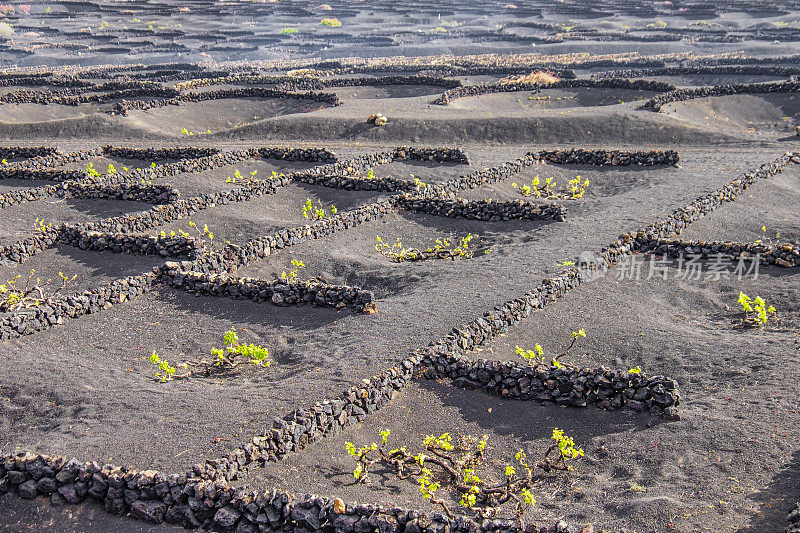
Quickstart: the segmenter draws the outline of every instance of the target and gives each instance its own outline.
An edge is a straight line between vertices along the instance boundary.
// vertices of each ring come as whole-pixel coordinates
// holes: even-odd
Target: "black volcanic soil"
[[[391,405],[363,422],[263,470],[254,470],[246,484],[260,488],[276,486],[293,491],[335,495],[349,501],[370,501],[417,508],[426,506],[415,484],[384,475],[375,476],[372,488],[352,483],[352,462],[343,445],[347,440],[361,446],[375,440],[382,429],[391,429],[393,447],[406,444],[417,449],[423,435],[444,433],[490,435],[489,460],[509,461],[520,448],[532,457],[545,448],[554,426],[566,430],[586,452],[586,458],[569,476],[546,478],[537,489],[537,505],[528,518],[545,524],[562,517],[573,523],[598,522],[610,529],[694,531],[708,526],[717,531],[737,530],[748,517],[755,517],[743,531],[776,531],[800,494],[791,481],[798,473],[798,384],[784,369],[800,360],[798,272],[763,267],[757,279],[679,281],[674,268],[667,269],[669,279],[629,280],[624,269],[615,268],[603,278],[582,287],[501,335],[473,357],[521,361],[513,347],[541,344],[548,355],[563,351],[573,331],[584,327],[588,336],[562,361],[583,366],[605,365],[616,368],[641,367],[645,372],[675,376],[683,394],[682,421],[665,423],[643,416],[586,409],[573,409],[508,400],[423,381],[396,394]],[[779,308],[779,321],[762,329],[742,329],[735,307],[739,291],[761,296]]]
[[[465,97],[446,106],[432,105],[442,88],[400,85],[331,88],[343,105],[267,98],[233,98],[110,115],[111,102],[74,105],[0,104],[0,138],[5,146],[58,145],[69,151],[100,146],[215,146],[225,150],[262,146],[328,147],[344,158],[406,145],[464,147],[470,166],[401,162],[375,167],[375,175],[440,183],[537,150],[573,147],[639,150],[678,149],[682,156],[678,167],[533,166],[505,180],[456,194],[467,200],[520,200],[512,185],[553,176],[562,187],[575,175],[591,181],[582,199],[565,199],[566,221],[470,221],[399,211],[315,241],[306,241],[239,268],[238,275],[271,279],[297,258],[307,264],[299,276],[369,289],[376,294],[378,315],[193,295],[161,286],[141,297],[34,335],[0,342],[0,452],[21,449],[175,473],[241,445],[294,409],[333,397],[508,300],[518,297],[586,250],[597,251],[620,235],[652,222],[788,151],[798,151],[799,108],[796,94],[714,96],[666,105],[660,114],[638,108],[654,92],[564,89]],[[553,427],[564,428],[587,453],[571,475],[542,479],[530,519],[544,524],[562,518],[611,530],[756,533],[784,530],[786,514],[800,498],[800,439],[797,408],[800,349],[797,269],[760,268],[758,279],[675,279],[676,267],[667,267],[668,279],[625,280],[620,266],[528,318],[467,357],[518,361],[513,347],[540,344],[551,354],[565,345],[570,332],[583,327],[588,336],[567,359],[575,364],[633,368],[674,377],[683,395],[680,421],[666,422],[642,415],[514,402],[418,380],[366,420],[237,482],[246,489],[286,488],[300,495],[310,492],[368,503],[383,502],[428,509],[416,486],[377,476],[375,488],[354,485],[344,441],[368,442],[387,426],[396,440],[414,444],[424,433],[487,433],[493,459],[507,458],[520,448],[535,454],[546,446]],[[228,60],[247,61],[229,68],[275,74],[255,61],[393,56],[441,55],[436,62],[470,53],[526,53],[530,65],[552,54],[746,53],[760,57],[798,53],[797,2],[751,6],[690,2],[586,5],[580,2],[482,3],[466,6],[378,2],[364,7],[334,0],[329,12],[301,3],[225,2],[178,11],[173,4],[84,2],[9,12],[0,27],[0,59],[5,67],[201,61],[206,72],[181,71],[181,77],[213,75]],[[145,232],[152,234],[208,224],[218,244],[238,243],[308,223],[300,213],[306,198],[342,212],[388,195],[291,183],[271,195],[212,208]],[[800,240],[798,169],[790,167],[777,177],[757,182],[733,203],[722,206],[684,231],[683,239],[752,241],[763,237]],[[0,281],[33,270],[44,278],[76,273],[76,291],[158,267],[162,258],[98,253],[58,245],[20,264],[0,264]],[[96,504],[54,508],[44,499],[28,502],[9,494],[0,498],[0,531],[174,531],[108,515]],[[0,247],[33,236],[36,217],[55,224],[92,221],[151,208],[136,201],[48,199],[0,209]],[[207,355],[233,326],[245,340],[269,347],[273,366],[163,384],[153,381],[152,351],[173,362]],[[231,189],[234,170],[261,178],[311,168],[313,163],[250,161],[159,180],[176,186],[183,198]],[[393,263],[374,250],[376,236],[418,247],[475,233],[478,253],[473,259]],[[761,329],[741,329],[735,303],[739,291],[764,297],[778,309],[779,321]],[[681,86],[779,80],[780,76],[709,74],[657,77]],[[97,156],[94,168],[148,166],[150,162]],[[119,72],[135,79],[161,80],[173,67]],[[0,194],[45,184],[2,179]],[[575,74],[582,78],[617,65],[605,58]],[[501,74],[455,76],[465,83],[495,82]],[[385,127],[365,123],[377,111],[389,117]],[[340,17],[340,28],[322,28],[320,18]],[[278,34],[285,27],[298,28],[298,34]],[[399,73],[390,66],[373,76]],[[86,160],[63,168],[85,169]]]

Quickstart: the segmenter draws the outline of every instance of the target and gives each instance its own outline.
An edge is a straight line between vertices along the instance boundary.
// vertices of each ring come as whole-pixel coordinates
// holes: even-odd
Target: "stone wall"
[[[698,98],[743,94],[788,93],[800,92],[800,83],[793,81],[747,84],[733,84],[695,88],[679,89],[655,96],[640,106],[643,109],[648,109],[654,111],[659,111],[663,105],[674,102],[685,101]]]
[[[248,299],[258,302],[269,302],[282,306],[306,304],[322,307],[330,307],[338,309],[350,308],[357,312],[362,312],[367,304],[372,304],[375,300],[374,293],[355,287],[329,285],[316,282],[286,282],[282,280],[269,280],[232,276],[225,273],[215,274],[207,274],[183,269],[192,267],[189,261],[183,263],[167,262],[162,268],[161,281],[173,287],[180,288],[192,293],[211,296]]]

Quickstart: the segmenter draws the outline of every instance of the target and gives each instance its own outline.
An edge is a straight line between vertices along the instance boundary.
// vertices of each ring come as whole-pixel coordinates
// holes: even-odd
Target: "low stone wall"
[[[800,153],[787,153],[773,161],[762,165],[757,169],[746,173],[720,188],[708,194],[701,196],[686,206],[677,210],[664,219],[649,225],[639,231],[636,235],[647,239],[670,238],[678,235],[693,222],[709,213],[724,203],[732,201],[757,180],[771,177],[781,172],[787,165],[800,163]]]
[[[339,87],[396,85],[418,85],[444,87],[450,89],[458,87],[462,85],[461,81],[457,79],[449,79],[440,77],[417,75],[408,76],[396,75],[389,75],[385,76],[365,77],[329,78],[324,78],[320,79],[324,87]]]
[[[510,92],[520,92],[527,91],[537,93],[544,89],[569,88],[607,88],[663,92],[677,89],[674,85],[663,82],[644,80],[631,80],[616,78],[612,79],[577,79],[561,80],[552,84],[542,85],[531,83],[490,83],[462,86],[446,91],[437,99],[431,103],[445,106],[456,99],[487,94]]]
[[[80,226],[62,227],[55,242],[73,246],[83,250],[106,251],[117,253],[139,255],[154,255],[173,258],[188,257],[193,259],[202,251],[204,242],[195,238],[179,236],[164,236],[131,235],[120,233],[110,233],[87,230]]]
[[[333,78],[312,76],[306,77],[288,77],[280,82],[278,89],[294,91],[307,90],[318,90],[326,88],[366,86],[409,85],[443,87],[447,89],[451,89],[462,85],[461,80],[430,76],[415,75],[409,76],[393,75],[385,76]]]
[[[398,198],[397,205],[403,209],[446,217],[490,221],[517,220],[549,220],[564,221],[566,210],[562,205],[527,202],[522,200],[500,202],[488,200],[469,201],[461,199],[445,199],[433,197],[404,194]]]
[[[57,227],[48,227],[42,231],[35,231],[34,235],[2,247],[0,247],[0,260],[22,263],[31,257],[54,245],[56,241],[61,233],[63,226]],[[1,283],[7,280],[0,280]]]
[[[711,258],[722,255],[732,259],[746,258],[750,259],[757,258],[763,263],[788,268],[800,266],[800,249],[790,243],[778,243],[774,244],[760,243],[688,241],[678,239],[650,239],[636,235],[634,243],[634,251],[641,253],[648,253],[676,257],[680,255],[694,255],[706,258]]]
[[[454,100],[466,97],[508,92],[516,92],[527,91],[535,93],[540,92],[540,85],[533,83],[510,83],[506,84],[492,83],[485,83],[483,84],[463,86],[445,91],[440,97],[432,101],[431,104],[442,105],[448,105]]]
[[[101,148],[103,155],[112,156],[128,159],[157,162],[172,159],[180,160],[185,159],[193,159],[212,156],[220,153],[220,150],[216,148],[194,147],[154,148],[134,148],[106,145]]]
[[[584,407],[592,405],[608,410],[626,408],[638,411],[646,411],[661,416],[668,410],[672,412],[680,403],[676,381],[662,376],[649,376],[601,367],[595,368],[577,368],[565,365],[562,369],[547,365],[523,366],[508,362],[482,360],[471,361],[456,357],[438,356],[434,367],[427,371],[429,379],[448,378],[452,386],[472,390],[478,390],[511,399],[537,401],[572,407]]]
[[[150,289],[156,277],[155,273],[146,273],[116,280],[102,287],[68,295],[57,295],[34,309],[6,313],[0,317],[0,340],[6,340],[48,329],[69,319],[96,312],[108,308],[117,303],[124,302],[139,296]]]
[[[443,147],[435,148],[425,148],[406,146],[401,146],[394,149],[393,159],[397,161],[412,160],[427,161],[431,161],[439,163],[448,163],[470,165],[469,159],[461,148],[447,148]]]
[[[787,519],[789,523],[787,527],[786,533],[800,533],[800,504],[799,502],[788,516]]]
[[[388,176],[371,178],[339,175],[312,175],[304,173],[298,173],[293,175],[294,181],[297,181],[332,188],[346,190],[380,191],[385,192],[410,192],[417,191],[418,187],[413,181],[394,178]]]
[[[171,185],[153,184],[121,183],[113,185],[107,185],[100,183],[67,183],[59,192],[59,196],[87,199],[111,199],[129,201],[134,201],[153,204],[167,204],[177,201],[180,197],[180,192]]]
[[[34,157],[38,157],[64,154],[58,147],[43,146],[25,147],[18,146],[6,147],[0,146],[0,159],[12,159],[16,158],[29,159]]]
[[[336,93],[315,92],[311,91],[299,93],[270,88],[252,87],[225,89],[169,95],[160,95],[156,94],[135,96],[169,96],[165,99],[137,100],[133,101],[125,100],[116,103],[110,112],[114,114],[125,115],[131,110],[145,110],[172,105],[179,105],[183,103],[236,98],[278,98],[302,100],[309,100],[328,104],[334,106],[340,105],[340,101]],[[123,98],[122,94],[116,98]]]
[[[128,83],[111,82],[93,87],[86,87],[53,91],[42,91],[20,90],[11,92],[0,96],[0,104],[11,104],[34,103],[46,105],[59,105],[76,106],[87,103],[105,103],[119,99],[133,97],[154,97],[173,98],[178,96],[179,92],[169,87],[149,82],[133,81]],[[85,94],[92,91],[92,94]]]
[[[623,76],[622,77],[593,79],[584,79],[562,80],[542,88],[604,88],[662,92],[674,90],[677,88],[675,85],[665,82],[649,80],[630,80]]]
[[[294,161],[331,163],[338,161],[337,155],[332,151],[326,148],[297,148],[275,147],[261,147],[256,150],[260,158],[265,159],[272,159]]]
[[[228,203],[244,201],[267,194],[274,194],[278,188],[287,184],[290,180],[286,176],[262,181],[255,185],[239,187],[226,191],[181,199],[164,204],[157,205],[148,211],[137,213],[132,213],[106,219],[99,222],[87,223],[85,228],[97,231],[107,231],[121,233],[141,232],[191,215],[214,206]]]
[[[713,75],[751,75],[787,77],[800,74],[800,67],[789,67],[777,65],[726,65],[714,66],[694,65],[687,64],[675,66],[666,66],[658,68],[628,69],[598,72],[592,74],[591,79],[626,78],[637,78],[657,76],[671,76],[704,74]]]
[[[328,236],[336,232],[354,227],[364,222],[380,218],[395,209],[395,202],[391,199],[362,206],[310,224],[280,231],[276,234],[252,240],[243,246],[233,245],[228,245],[220,252],[203,258],[192,269],[205,273],[225,271],[233,272],[236,268],[246,265],[251,261],[261,259],[268,256],[275,251],[303,242],[309,239],[316,239]]]
[[[131,468],[87,462],[83,463],[61,457],[19,452],[0,456],[0,495],[11,491],[28,500],[43,495],[56,504],[77,504],[89,501],[100,502],[108,512],[118,515],[128,515],[146,522],[175,524],[190,529],[203,528],[236,533],[287,530],[319,531],[324,530],[346,533],[378,531],[388,533],[473,533],[482,532],[523,533],[514,521],[498,519],[488,521],[481,525],[461,515],[452,520],[438,512],[427,513],[394,507],[348,504],[338,509],[333,499],[312,495],[301,497],[279,490],[246,493],[221,482],[207,481],[184,474],[167,475],[153,470],[138,471]],[[560,521],[554,525],[539,527],[532,525],[525,529],[525,533],[561,533],[568,530],[566,522]],[[325,420],[333,417],[321,413]]]
[[[7,168],[0,167],[0,179],[32,180],[45,181],[62,182],[72,180],[79,180],[86,177],[86,172],[83,170],[62,170],[56,169],[34,170],[19,168]]]
[[[673,150],[632,151],[568,149],[569,150],[545,150],[533,153],[533,157],[539,161],[545,161],[555,164],[567,164],[601,166],[665,166],[678,164],[680,157],[678,152]]]
[[[680,89],[662,94],[650,99],[640,106],[640,108],[655,111],[660,111],[662,106],[669,103],[689,100],[699,98],[740,94],[788,93],[800,92],[800,83],[793,81],[747,84],[734,84],[686,89]]]
[[[79,162],[89,159],[94,156],[98,155],[98,150],[84,150],[68,153],[57,150],[54,152],[36,156],[23,161],[10,162],[0,167],[0,171],[4,172],[12,170],[25,170],[36,171],[51,170],[55,167],[73,162]]]
[[[374,293],[355,287],[330,285],[314,282],[297,282],[291,283],[280,280],[269,280],[231,276],[225,273],[215,274],[207,274],[184,269],[191,268],[191,261],[182,263],[166,262],[162,268],[161,281],[173,287],[179,288],[193,293],[212,296],[249,299],[258,302],[269,302],[282,306],[306,304],[322,307],[330,307],[338,309],[350,308],[357,312],[362,312],[366,305],[375,302]]]
[[[177,98],[182,102],[196,102],[212,100],[236,98],[281,98],[303,100],[310,100],[337,106],[341,104],[338,97],[335,93],[315,92],[311,91],[299,93],[259,87],[246,87],[244,88],[223,89],[200,92],[191,92],[182,94]]]
[[[458,177],[443,184],[429,184],[427,194],[438,195],[454,195],[463,190],[476,188],[504,180],[520,172],[526,167],[542,162],[571,165],[612,166],[648,166],[675,165],[680,161],[679,152],[670,150],[633,151],[568,149],[566,150],[544,150],[536,152],[531,152],[513,161],[505,162],[493,167]]]

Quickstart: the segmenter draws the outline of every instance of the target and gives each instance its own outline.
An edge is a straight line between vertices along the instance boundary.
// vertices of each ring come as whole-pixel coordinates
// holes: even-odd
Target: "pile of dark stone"
[[[679,89],[658,95],[648,100],[639,107],[655,111],[660,111],[663,105],[674,102],[685,101],[698,98],[743,94],[786,93],[800,92],[800,83],[793,81],[746,84],[733,84],[693,88]]]
[[[398,198],[397,205],[403,209],[454,218],[489,221],[528,220],[548,220],[565,221],[565,211],[563,206],[554,204],[526,202],[522,200],[506,201],[479,200],[471,201],[460,199],[449,199],[430,196],[417,196],[409,194],[404,194]]]
[[[183,269],[191,268],[191,261],[180,263],[170,261],[163,265],[161,281],[175,287],[193,293],[212,296],[248,299],[257,302],[269,302],[281,306],[308,304],[320,307],[331,307],[337,309],[350,308],[361,313],[368,304],[373,304],[375,298],[373,293],[356,287],[330,285],[312,281],[290,282],[280,279],[269,280],[231,276],[223,272],[219,274],[206,274]]]
[[[635,239],[635,252],[675,257],[682,255],[692,255],[704,258],[711,258],[722,255],[729,259],[736,260],[741,259],[759,259],[762,263],[787,268],[800,266],[800,249],[791,243],[771,243],[767,242],[753,243],[727,242],[686,241],[678,239],[648,239],[637,235]]]

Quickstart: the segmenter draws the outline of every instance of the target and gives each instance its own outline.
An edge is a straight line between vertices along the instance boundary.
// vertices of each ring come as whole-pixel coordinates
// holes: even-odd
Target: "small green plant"
[[[93,177],[100,177],[101,175],[94,167],[93,162],[89,162],[86,167],[86,172],[88,176]]]
[[[515,346],[516,354],[528,361],[531,366],[536,366],[539,362],[544,363],[546,362],[543,348],[539,344],[535,344],[534,349],[530,351],[519,346]],[[550,364],[555,367],[560,369],[566,367],[565,363],[560,363],[559,359],[567,355],[572,349],[580,338],[586,338],[586,333],[582,328],[577,331],[573,331],[571,335],[571,341],[567,348],[559,354],[552,356]]]
[[[560,263],[560,266],[573,266],[576,264],[575,261],[567,260],[565,260]]]
[[[766,302],[763,298],[759,297],[752,299],[747,295],[740,291],[739,297],[737,302],[741,305],[744,316],[742,320],[743,325],[754,326],[761,326],[767,323],[770,318],[777,319],[777,315],[776,308],[771,305],[767,307]]]
[[[226,183],[230,183],[245,182],[251,184],[257,182],[256,176],[257,174],[257,170],[252,171],[246,179],[238,169],[237,169],[234,173],[234,177],[229,177],[226,179]]]
[[[162,238],[179,236],[188,239],[195,238],[202,243],[203,249],[205,251],[209,251],[213,249],[215,235],[205,223],[203,229],[199,228],[195,222],[189,220],[189,226],[195,234],[194,238],[191,233],[178,228],[177,231],[172,230],[168,233],[163,229],[159,234]]]
[[[324,26],[331,27],[338,27],[342,26],[342,24],[340,20],[335,18],[323,18],[319,24]]]
[[[19,284],[20,274],[0,285],[0,312],[9,312],[36,308],[44,304],[63,291],[76,279],[76,275],[70,277],[59,271],[60,284],[54,286],[53,279],[48,279],[44,285],[41,279],[35,276],[35,269],[31,269],[24,284]]]
[[[416,189],[419,190],[424,189],[428,187],[428,183],[421,181],[418,177],[414,177],[413,183],[414,183]]]
[[[208,376],[215,370],[222,369],[233,369],[242,364],[250,364],[254,366],[267,367],[271,365],[268,349],[258,345],[241,343],[235,328],[232,328],[223,335],[224,348],[212,348],[210,352],[213,357],[211,360],[201,359],[197,361],[187,361],[173,366],[154,351],[150,358],[150,362],[156,366],[155,379],[163,383],[177,379],[184,379],[197,374]],[[180,368],[182,373],[177,373]]]
[[[52,223],[45,223],[44,219],[35,218],[34,231],[38,233],[45,233],[54,226]]]
[[[89,162],[87,165],[85,170],[87,175],[91,177],[102,177],[103,175],[94,167],[93,162]],[[109,164],[106,172],[106,176],[112,176],[117,173],[117,169],[115,168],[113,164]]]
[[[150,357],[150,362],[157,367],[155,378],[162,383],[172,380],[176,372],[176,368],[172,366],[166,361],[162,360],[154,349]]]
[[[201,135],[208,135],[212,133],[211,129],[210,128],[203,132],[204,131],[198,132],[194,132],[190,131],[186,128],[182,128],[181,133],[188,136]]]
[[[280,278],[288,283],[296,283],[298,279],[299,271],[306,266],[301,260],[291,259],[291,267],[289,271],[285,271],[281,274]]]
[[[290,34],[294,34],[298,33],[298,29],[291,27],[287,27],[282,29],[279,31],[279,34],[284,35]]]
[[[762,225],[762,238],[755,241],[756,244],[765,244],[769,246],[776,246],[780,245],[780,232],[776,232],[774,238],[767,236],[767,227]]]
[[[317,201],[317,205],[315,205],[310,198],[308,198],[302,209],[302,214],[307,220],[314,221],[324,220],[328,215],[325,209],[324,209],[320,200]],[[331,216],[335,216],[338,212],[337,208],[332,204],[330,211]]]
[[[475,517],[483,519],[497,517],[504,508],[512,507],[514,516],[523,528],[522,517],[536,502],[532,490],[543,474],[558,470],[567,471],[572,469],[572,462],[584,456],[583,450],[575,447],[574,440],[555,427],[552,436],[553,442],[544,453],[540,461],[531,463],[523,450],[516,452],[513,463],[502,463],[502,477],[496,478],[488,467],[494,463],[486,459],[488,436],[464,435],[455,440],[449,432],[439,436],[428,435],[423,438],[420,453],[410,453],[405,445],[388,450],[389,430],[380,431],[380,444],[376,442],[358,447],[351,442],[346,442],[345,449],[357,462],[352,474],[358,483],[370,484],[371,468],[377,464],[400,479],[409,479],[415,481],[424,498],[441,507],[451,519],[455,516],[447,502],[438,496],[440,489],[456,496],[459,505],[474,513]]]
[[[377,242],[374,248],[382,255],[398,263],[406,261],[417,261],[435,259],[443,259],[472,258],[474,254],[474,250],[470,248],[471,242],[476,236],[472,234],[468,234],[456,242],[448,239],[437,239],[434,245],[424,250],[413,248],[406,248],[398,237],[394,244],[390,245],[383,241],[383,237],[376,236]]]
[[[551,199],[579,199],[584,195],[585,191],[589,184],[589,180],[578,176],[568,181],[569,192],[558,190],[555,178],[549,177],[543,180],[537,174],[532,180],[530,185],[525,185],[519,186],[516,182],[512,183],[512,187],[516,190],[523,196],[532,196],[536,198]]]

